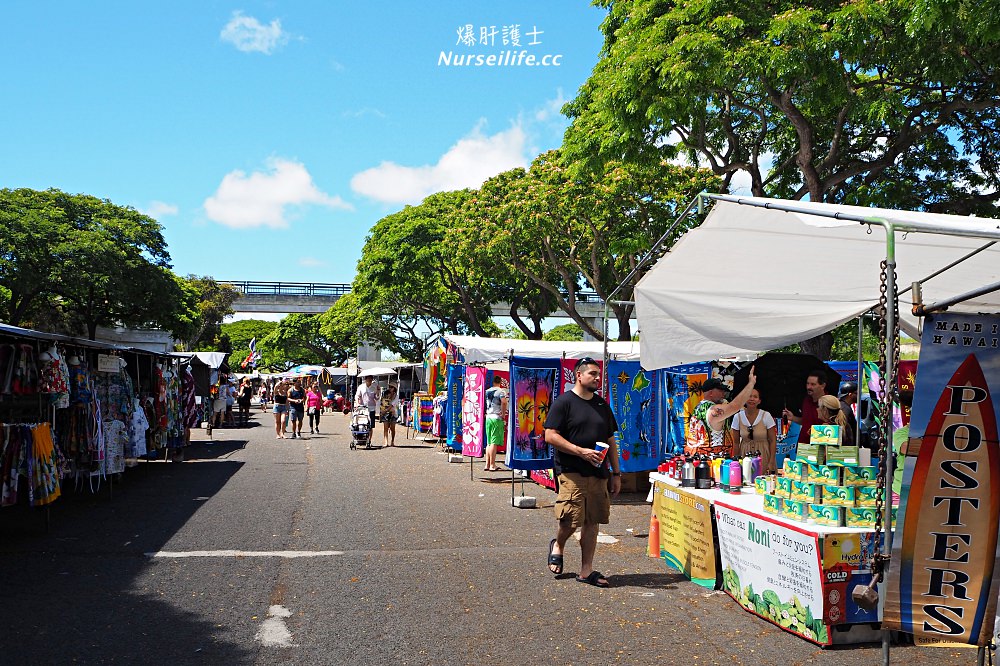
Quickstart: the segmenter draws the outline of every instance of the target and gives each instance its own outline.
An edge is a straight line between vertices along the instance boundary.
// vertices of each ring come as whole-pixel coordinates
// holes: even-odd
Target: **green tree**
[[[44,318],[53,307],[63,314],[68,330],[95,338],[97,327],[120,325],[138,328],[163,328],[182,338],[189,335],[198,317],[193,293],[170,270],[170,259],[159,223],[138,211],[87,195],[70,195],[54,189],[43,191],[0,189],[0,283],[3,287],[4,303],[9,321],[30,324],[33,318]]]
[[[719,187],[719,180],[707,171],[660,162],[653,164],[608,163],[601,172],[574,174],[558,151],[548,151],[537,158],[521,180],[508,188],[508,196],[503,200],[500,218],[505,223],[496,231],[503,238],[512,269],[527,276],[544,291],[587,333],[597,339],[603,339],[603,332],[580,314],[576,305],[585,297],[580,293],[589,289],[606,301],[658,239],[669,230],[684,206],[700,191]],[[638,276],[620,290],[610,308],[617,321],[620,341],[631,339],[632,289]],[[702,220],[696,213],[673,231],[665,246]]]
[[[748,174],[753,195],[935,210],[940,212],[995,214],[998,194],[997,127],[1000,87],[995,63],[1000,62],[1000,2],[996,0],[826,0],[804,4],[787,0],[766,4],[716,0],[665,3],[658,0],[597,0],[609,12],[602,26],[605,41],[599,62],[577,96],[565,109],[572,119],[564,145],[570,156],[594,168],[617,159],[655,161],[683,154],[722,177],[726,189],[739,172]]]
[[[198,325],[186,342],[188,348],[200,351],[222,350],[231,351],[233,349],[223,349],[224,344],[221,338],[223,322],[226,317],[234,313],[233,305],[240,296],[240,292],[231,285],[217,282],[212,276],[188,275],[184,280],[198,295],[197,307],[199,312]]]
[[[582,341],[584,338],[583,330],[576,324],[564,324],[553,327],[543,335],[543,340],[550,341]]]
[[[269,367],[282,369],[301,364],[338,365],[347,360],[350,351],[339,345],[342,341],[325,336],[322,315],[289,314],[280,321],[274,329],[262,340],[258,340],[258,347]]]
[[[260,344],[266,337],[277,329],[279,323],[270,321],[248,319],[221,324],[220,341],[218,350],[232,353],[231,365],[239,365],[250,353],[249,345],[250,341],[256,339],[258,352],[263,356],[257,367],[283,367],[283,364],[275,364],[273,360],[266,357]]]

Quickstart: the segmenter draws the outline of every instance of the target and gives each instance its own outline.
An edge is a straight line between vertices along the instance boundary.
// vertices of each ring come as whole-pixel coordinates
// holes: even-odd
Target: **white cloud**
[[[480,186],[485,180],[499,173],[517,167],[526,167],[530,161],[526,158],[526,134],[520,121],[509,129],[490,136],[484,135],[482,128],[485,122],[481,121],[474,129],[445,152],[435,164],[410,167],[388,161],[354,175],[351,180],[351,186],[354,191],[372,199],[387,203],[417,203],[432,193]]]
[[[156,219],[165,216],[177,215],[179,210],[177,205],[167,203],[159,201],[153,201],[147,206],[139,211],[146,215],[147,215]]]
[[[239,50],[245,52],[259,52],[268,55],[288,41],[288,34],[282,30],[280,19],[275,19],[266,25],[259,22],[256,18],[244,15],[239,11],[234,11],[230,21],[225,25],[220,34],[220,39],[233,45]]]
[[[355,110],[349,110],[342,112],[342,117],[359,118],[367,116],[374,116],[383,119],[387,118],[386,114],[377,108],[371,107],[365,107]]]
[[[334,209],[352,210],[351,206],[338,196],[331,196],[318,189],[304,165],[295,161],[279,158],[272,158],[267,162],[268,172],[258,171],[248,174],[240,170],[234,170],[225,176],[214,194],[205,200],[204,208],[209,219],[232,228],[251,228],[263,226],[275,228],[284,228],[288,226],[287,215],[289,206],[318,205]]]
[[[565,122],[565,118],[561,114],[561,110],[567,101],[564,96],[562,89],[558,87],[555,98],[547,101],[534,113],[534,117],[537,122],[545,122],[555,117]]]
[[[303,267],[310,268],[317,268],[329,266],[327,262],[323,260],[312,257],[303,257],[298,260],[298,265]]]

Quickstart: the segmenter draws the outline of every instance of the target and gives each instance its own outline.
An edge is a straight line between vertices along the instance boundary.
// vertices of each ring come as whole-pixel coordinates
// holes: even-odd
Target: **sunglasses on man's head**
[[[590,357],[585,357],[578,360],[575,366],[574,371],[578,370],[582,367],[586,365],[597,364],[596,360]]]

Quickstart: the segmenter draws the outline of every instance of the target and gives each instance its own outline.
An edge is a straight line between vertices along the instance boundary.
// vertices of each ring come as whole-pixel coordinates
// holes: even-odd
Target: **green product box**
[[[822,445],[800,443],[797,445],[796,462],[810,463],[820,465],[826,464],[827,458],[826,446]]]
[[[790,499],[792,491],[792,486],[794,482],[791,478],[785,477],[778,477],[777,481],[775,494],[785,499]]]
[[[844,466],[843,471],[843,485],[848,486],[864,486],[876,484],[878,471],[877,467],[872,466],[868,467],[854,466]]]
[[[764,512],[773,515],[781,515],[783,511],[783,503],[784,501],[782,497],[776,495],[766,494],[764,497],[764,504],[763,508]]]
[[[854,488],[856,493],[856,506],[861,507],[875,507],[879,493],[879,490],[877,486],[858,486]]]
[[[806,522],[808,518],[808,503],[795,500],[784,500],[783,505],[782,516],[791,520]]]
[[[754,478],[755,493],[761,495],[767,494],[767,475],[762,475]]]
[[[790,460],[786,458],[784,464],[785,476],[790,478],[794,481],[805,481],[808,469],[808,463],[800,459]]]
[[[828,505],[846,507],[852,507],[856,505],[856,488],[836,485],[824,485],[821,491],[822,503]]]
[[[823,485],[841,485],[841,468],[836,466],[826,465],[809,464],[805,481]]]
[[[823,445],[831,447],[837,447],[842,445],[842,434],[840,426],[836,425],[819,424],[811,426],[809,443],[813,445]]]
[[[809,504],[808,509],[808,521],[813,524],[821,526],[836,527],[841,527],[844,523],[845,507],[822,504]]]
[[[857,528],[874,528],[875,524],[876,510],[872,507],[845,507],[845,526]]]
[[[820,487],[813,483],[805,482],[793,481],[790,498],[797,501],[808,503],[815,503],[821,501],[821,491]]]
[[[849,465],[854,466],[858,465],[859,459],[858,446],[845,446],[833,447],[831,446],[826,448],[826,464],[832,466],[845,466]]]

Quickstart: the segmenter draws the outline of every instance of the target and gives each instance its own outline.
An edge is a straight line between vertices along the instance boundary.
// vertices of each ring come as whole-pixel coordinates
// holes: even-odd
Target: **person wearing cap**
[[[731,454],[735,439],[731,426],[731,417],[740,411],[754,389],[756,381],[755,369],[752,367],[749,373],[748,383],[731,402],[725,403],[725,397],[728,392],[727,385],[717,378],[710,378],[702,384],[702,401],[695,407],[690,418],[685,453],[689,455],[708,453],[722,453]]]
[[[857,433],[857,421],[853,406],[857,403],[858,389],[856,382],[846,382],[840,387],[839,396],[840,408],[845,417],[847,422],[850,427],[852,432]],[[848,443],[855,444],[854,439]]]

